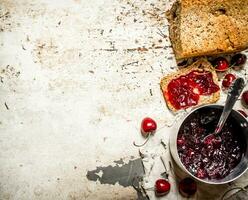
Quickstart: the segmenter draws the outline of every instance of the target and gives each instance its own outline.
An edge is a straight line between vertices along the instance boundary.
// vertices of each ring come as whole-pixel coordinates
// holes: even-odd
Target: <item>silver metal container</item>
[[[182,170],[195,179],[200,182],[210,184],[225,184],[233,181],[240,177],[248,168],[248,147],[247,149],[248,141],[248,122],[246,118],[241,114],[238,111],[232,110],[231,114],[230,114],[240,125],[242,132],[236,134],[242,134],[245,138],[243,142],[244,142],[246,147],[243,158],[241,160],[239,164],[235,167],[231,173],[224,178],[223,179],[213,180],[206,180],[200,179],[191,174],[186,168],[181,161],[178,154],[177,141],[177,137],[180,129],[183,123],[191,114],[197,110],[208,108],[214,109],[223,110],[223,106],[219,105],[211,104],[212,105],[207,105],[199,107],[190,112],[183,120],[182,123],[178,123],[175,128],[175,132],[171,134],[170,141],[170,151],[172,155],[172,156],[176,163]]]

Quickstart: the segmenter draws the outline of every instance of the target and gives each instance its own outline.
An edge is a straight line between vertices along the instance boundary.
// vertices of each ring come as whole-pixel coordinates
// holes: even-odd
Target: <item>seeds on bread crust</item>
[[[238,52],[248,48],[248,0],[224,0],[220,1],[206,0],[177,0],[171,8],[168,20],[170,25],[169,30],[171,43],[177,60],[205,55],[213,55]]]

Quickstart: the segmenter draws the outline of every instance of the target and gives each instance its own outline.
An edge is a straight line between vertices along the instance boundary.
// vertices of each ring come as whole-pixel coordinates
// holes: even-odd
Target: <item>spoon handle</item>
[[[230,113],[231,112],[234,105],[241,93],[245,85],[245,82],[243,78],[237,78],[230,87],[228,93],[225,105],[220,118],[217,126],[215,130],[215,134],[219,134],[222,129]]]

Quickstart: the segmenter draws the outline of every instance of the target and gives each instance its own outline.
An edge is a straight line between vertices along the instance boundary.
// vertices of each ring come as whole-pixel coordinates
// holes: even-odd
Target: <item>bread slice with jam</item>
[[[220,89],[218,83],[218,78],[216,73],[214,69],[210,63],[205,59],[200,59],[187,67],[179,70],[166,76],[162,79],[160,84],[163,95],[169,109],[175,112],[182,109],[186,109],[193,106],[198,106],[200,105],[213,103],[219,100],[220,94]]]

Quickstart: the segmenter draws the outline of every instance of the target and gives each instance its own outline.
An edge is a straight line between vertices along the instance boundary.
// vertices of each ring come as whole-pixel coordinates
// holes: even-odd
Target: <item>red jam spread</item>
[[[220,90],[219,86],[214,83],[212,73],[208,71],[204,71],[194,70],[188,74],[181,76],[176,79],[171,80],[167,88],[168,91],[166,95],[169,101],[172,105],[172,106],[178,110],[184,108],[197,105],[200,98],[200,95],[210,95]]]
[[[190,115],[183,123],[179,131],[177,142],[178,153],[181,161],[188,171],[198,178],[211,180],[216,179],[222,179],[232,172],[241,160],[244,154],[246,147],[245,140],[242,135],[242,131],[238,122],[231,116],[229,117],[222,130],[219,136],[211,135],[217,125],[218,120],[221,114],[221,110],[210,108],[201,108]]]

